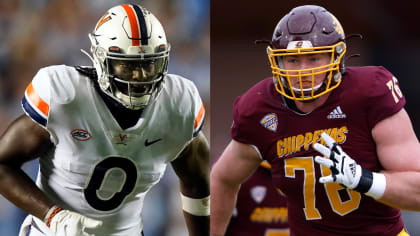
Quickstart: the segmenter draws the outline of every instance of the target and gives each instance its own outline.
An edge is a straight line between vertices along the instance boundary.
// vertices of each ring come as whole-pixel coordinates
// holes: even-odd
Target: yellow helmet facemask
[[[276,90],[279,93],[289,99],[300,101],[309,101],[319,97],[329,92],[338,87],[341,82],[341,74],[342,68],[340,68],[342,62],[342,58],[346,51],[346,44],[342,41],[330,46],[312,47],[306,47],[302,45],[302,41],[296,41],[296,44],[294,48],[286,49],[273,49],[269,46],[267,49],[267,54],[271,67]],[[304,69],[294,70],[287,70],[283,68],[283,57],[295,55],[306,55],[323,54],[326,53],[330,55],[330,63],[322,66]],[[303,88],[302,77],[312,77],[312,86],[309,88]],[[321,84],[315,84],[315,75],[322,74],[326,72],[326,76],[324,80]],[[297,88],[292,86],[291,78],[298,78],[300,87]]]

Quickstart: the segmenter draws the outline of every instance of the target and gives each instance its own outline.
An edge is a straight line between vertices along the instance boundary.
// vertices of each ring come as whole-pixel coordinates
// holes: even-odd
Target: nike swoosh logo
[[[162,138],[160,138],[149,142],[148,139],[146,139],[144,144],[145,146],[149,146],[162,140]]]

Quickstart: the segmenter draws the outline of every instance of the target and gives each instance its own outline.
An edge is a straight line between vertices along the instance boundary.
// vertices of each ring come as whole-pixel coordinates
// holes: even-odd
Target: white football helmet
[[[126,107],[135,110],[144,108],[156,98],[161,90],[162,84],[167,71],[169,56],[170,46],[166,39],[164,29],[156,17],[146,9],[138,5],[125,4],[111,8],[107,12],[98,22],[89,37],[91,41],[91,45],[92,61],[97,72],[99,85],[104,92]]]

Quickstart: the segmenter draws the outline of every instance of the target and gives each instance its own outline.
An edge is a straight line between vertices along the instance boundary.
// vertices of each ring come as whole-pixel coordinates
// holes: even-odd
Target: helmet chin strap
[[[311,92],[312,90],[312,88],[301,89],[299,88],[292,87],[293,91],[298,92],[299,92],[299,93],[303,91],[304,93],[307,92]],[[323,83],[322,81],[321,83],[313,87],[314,92],[315,92],[320,89]]]
[[[325,78],[321,83],[315,86],[314,86],[313,90],[314,88],[314,93],[316,93],[319,89],[323,88],[322,87],[326,82]],[[306,103],[310,103],[318,99],[319,98],[315,98],[308,100],[303,100],[299,102]],[[297,93],[301,93],[301,89],[296,88],[292,87],[293,91]],[[304,93],[311,92],[312,92],[312,88],[308,88],[306,89],[302,89]]]
[[[151,95],[144,95],[140,97],[135,97],[127,95],[123,93],[117,89],[115,89],[115,96],[121,104],[130,109],[137,110],[144,108],[149,102],[151,98]]]

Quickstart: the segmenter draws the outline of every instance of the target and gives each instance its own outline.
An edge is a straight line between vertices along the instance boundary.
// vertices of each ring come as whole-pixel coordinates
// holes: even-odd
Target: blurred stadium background
[[[338,17],[346,33],[361,33],[364,37],[363,41],[356,38],[348,43],[348,55],[359,52],[362,57],[350,59],[346,65],[383,65],[399,79],[400,86],[407,99],[406,109],[411,117],[416,133],[420,138],[420,112],[417,108],[420,104],[420,100],[416,90],[420,85],[416,72],[420,66],[420,62],[417,58],[420,52],[420,32],[415,25],[420,8],[415,5],[403,4],[397,1],[363,0],[355,0],[346,2],[329,0],[308,1],[290,0],[286,1],[264,0],[257,2],[211,0],[211,30],[209,19],[209,10],[210,0],[103,1],[97,0],[1,0],[0,5],[0,132],[2,133],[12,120],[23,113],[20,104],[25,88],[39,68],[52,64],[85,65],[91,64],[87,57],[80,53],[79,48],[89,50],[90,45],[87,35],[108,8],[123,3],[137,3],[146,7],[156,15],[165,28],[168,40],[172,45],[169,69],[169,73],[178,73],[195,82],[206,105],[207,119],[204,131],[209,139],[211,134],[212,158],[218,156],[229,141],[229,129],[232,121],[231,110],[234,99],[258,81],[270,75],[267,58],[264,45],[253,45],[256,39],[271,39],[272,32],[279,19],[293,7],[305,4],[321,4]],[[176,236],[187,235],[181,213],[177,179],[169,167],[164,179],[151,191],[146,199],[144,212],[145,236]],[[11,236],[16,235],[25,214],[0,196],[0,235]],[[419,213],[404,211],[403,218],[411,235],[420,235]],[[24,165],[24,169],[34,178],[37,171],[37,163],[35,161]],[[211,120],[210,130],[210,69],[211,71],[211,106],[214,114]],[[210,29],[211,31],[211,61],[210,58]]]
[[[92,30],[99,19],[109,8],[122,3],[135,3],[145,6],[160,20],[166,32],[167,38],[173,47],[170,56],[169,73],[179,74],[195,82],[205,103],[207,116],[207,121],[203,131],[209,139],[210,109],[209,105],[210,99],[210,64],[209,0],[166,0],[140,1],[60,0],[1,0],[0,5],[0,25],[1,29],[0,40],[0,132],[2,133],[10,122],[23,113],[20,103],[25,89],[39,68],[55,64],[78,65],[91,65],[90,61],[79,49],[89,51],[90,43],[87,36]],[[144,234],[150,236],[178,236],[187,235],[180,204],[178,181],[170,166],[164,178],[147,196],[144,211]],[[18,234],[19,227],[26,214],[10,203],[0,195],[0,236],[13,236]],[[34,179],[38,169],[37,160],[24,165],[24,169]]]
[[[213,113],[211,124],[211,155],[213,159],[220,155],[224,148],[230,140],[229,131],[232,121],[232,107],[234,99],[248,89],[258,81],[271,76],[271,72],[265,49],[267,45],[254,45],[254,39],[271,39],[274,28],[280,19],[294,7],[307,4],[314,4],[323,6],[335,15],[341,23],[346,34],[359,33],[363,35],[363,40],[356,38],[350,40],[347,44],[349,50],[347,55],[358,53],[362,57],[349,59],[346,64],[355,66],[362,65],[382,65],[393,73],[399,80],[400,87],[407,100],[406,109],[410,116],[418,137],[420,137],[420,99],[418,91],[420,87],[418,72],[420,65],[419,57],[420,53],[420,32],[417,25],[420,8],[418,4],[406,1],[357,0],[349,1],[319,0],[292,0],[284,1],[272,0],[250,1],[233,1],[211,0],[211,105]],[[403,219],[411,235],[420,235],[420,213],[403,211]]]

